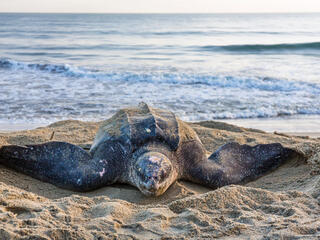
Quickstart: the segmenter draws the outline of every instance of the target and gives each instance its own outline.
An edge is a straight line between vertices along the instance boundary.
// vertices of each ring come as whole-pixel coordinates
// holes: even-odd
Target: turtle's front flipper
[[[107,170],[106,166],[107,162],[101,162],[92,158],[91,155],[81,148],[77,146],[64,142],[48,142],[48,143],[36,145],[20,146],[11,145],[0,148],[0,163],[5,165],[18,171],[43,181],[51,183],[60,187],[78,191],[87,191],[115,181],[115,175],[107,173],[113,168],[109,165]]]
[[[190,180],[206,185],[213,188],[217,188],[225,185],[232,184],[244,183],[248,181],[253,180],[261,176],[265,173],[281,165],[284,161],[293,156],[295,152],[291,149],[285,148],[280,144],[276,143],[272,144],[262,144],[252,147],[248,145],[243,145],[233,142],[224,145],[211,155],[208,160],[201,161],[196,164],[194,168],[190,168]]]

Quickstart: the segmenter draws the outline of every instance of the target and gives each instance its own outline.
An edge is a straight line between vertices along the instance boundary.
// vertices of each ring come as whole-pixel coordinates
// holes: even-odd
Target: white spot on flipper
[[[99,173],[100,177],[104,177],[103,176],[105,173],[105,168],[102,168],[104,169],[100,172]]]
[[[81,184],[81,180],[80,177],[77,181],[77,184],[80,185]]]
[[[145,128],[146,132],[149,133],[152,131],[148,128]]]

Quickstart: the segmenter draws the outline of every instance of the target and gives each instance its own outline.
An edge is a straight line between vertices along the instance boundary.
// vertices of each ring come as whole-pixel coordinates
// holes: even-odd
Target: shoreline
[[[303,116],[293,117],[271,118],[267,118],[245,119],[234,119],[218,120],[219,122],[223,122],[241,127],[258,129],[270,133],[279,133],[288,135],[293,136],[308,136],[314,138],[320,138],[320,116],[316,115],[314,116]]]
[[[305,116],[301,117],[300,117],[267,118],[245,119],[222,119],[206,120],[209,121],[218,122],[222,122],[246,128],[251,128],[261,130],[270,133],[274,133],[283,134],[291,136],[298,136],[302,137],[304,136],[314,138],[320,138],[320,116]],[[6,122],[0,121],[0,133],[7,133],[21,131],[30,130],[35,129],[41,127],[47,127],[48,125],[61,121],[56,121],[49,123],[15,123],[11,124]],[[82,122],[88,122],[87,120]],[[203,120],[198,122],[204,122]]]

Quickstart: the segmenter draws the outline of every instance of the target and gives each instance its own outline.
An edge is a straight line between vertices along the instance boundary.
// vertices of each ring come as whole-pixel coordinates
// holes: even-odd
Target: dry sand
[[[198,134],[208,151],[212,152],[223,144],[232,141],[253,145],[259,143],[279,142],[300,152],[301,156],[290,160],[278,169],[255,181],[242,186],[230,185],[214,191],[202,186],[186,182],[177,182],[163,195],[157,198],[146,198],[136,189],[127,185],[113,185],[88,193],[77,193],[61,189],[8,169],[0,165],[0,239],[200,239],[220,238],[228,239],[320,239],[320,139],[265,133],[258,130],[242,128],[219,122],[203,122],[195,124],[191,124]],[[85,147],[90,146],[99,124],[76,121],[61,121],[46,127],[28,131],[0,133],[0,145],[11,144],[31,144],[49,141],[53,134],[53,140],[70,142]]]

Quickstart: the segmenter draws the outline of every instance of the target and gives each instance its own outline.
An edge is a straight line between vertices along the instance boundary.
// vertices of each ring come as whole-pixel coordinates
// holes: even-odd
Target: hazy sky
[[[201,13],[210,12],[214,13],[217,12],[320,12],[320,0],[0,0],[0,12],[91,12],[117,12],[121,13],[126,12],[144,12],[155,13],[160,12],[167,13],[174,12],[178,13],[189,12],[197,12]]]

